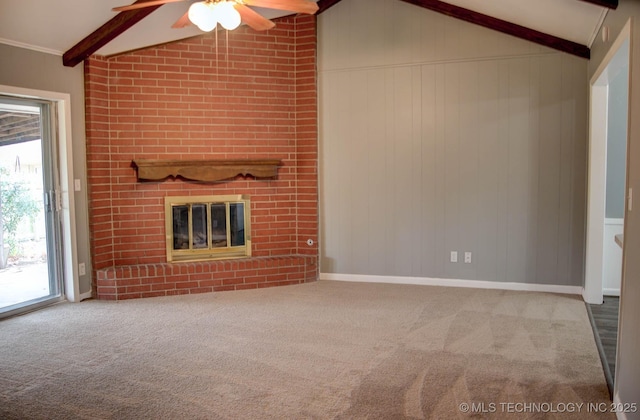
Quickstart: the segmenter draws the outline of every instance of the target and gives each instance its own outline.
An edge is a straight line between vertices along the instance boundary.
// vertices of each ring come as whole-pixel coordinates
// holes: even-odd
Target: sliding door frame
[[[51,102],[51,106],[55,107],[55,119],[52,129],[56,130],[57,144],[57,149],[54,154],[58,168],[59,186],[58,200],[60,209],[60,226],[62,242],[61,258],[62,292],[67,301],[78,302],[85,297],[80,294],[79,283],[77,241],[74,188],[71,126],[71,94],[0,85],[0,95]]]

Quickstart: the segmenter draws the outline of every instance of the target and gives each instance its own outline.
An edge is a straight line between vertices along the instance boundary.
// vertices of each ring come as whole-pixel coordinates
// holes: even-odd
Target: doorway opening
[[[0,316],[12,315],[63,299],[61,233],[59,187],[56,128],[56,108],[54,103],[34,99],[0,96],[0,306]]]
[[[624,216],[631,196],[626,187],[627,167],[629,91],[629,75],[631,24],[628,21],[592,78],[590,85],[590,119],[587,233],[584,298],[589,312],[609,389],[613,391],[618,340],[619,312],[622,281]]]

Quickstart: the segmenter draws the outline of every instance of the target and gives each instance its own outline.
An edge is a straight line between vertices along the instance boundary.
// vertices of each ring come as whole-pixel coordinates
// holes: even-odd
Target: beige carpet
[[[539,293],[319,281],[315,283],[253,291],[230,292],[116,302],[87,301],[80,304],[61,304],[27,315],[0,321],[0,419],[80,418],[93,419],[326,419],[575,418],[615,418],[578,404],[609,403],[604,376],[583,302],[578,297]]]

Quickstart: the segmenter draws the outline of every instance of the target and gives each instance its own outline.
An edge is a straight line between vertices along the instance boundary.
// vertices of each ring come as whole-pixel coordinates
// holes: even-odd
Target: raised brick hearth
[[[318,238],[316,36],[316,16],[294,16],[276,20],[277,28],[259,33],[245,27],[229,32],[228,45],[225,33],[207,35],[112,57],[94,56],[85,61],[88,191],[89,195],[92,262],[96,296],[101,299],[118,299],[251,288],[307,282],[317,280]],[[191,263],[166,263],[164,196],[202,196],[246,194],[251,197],[252,258]],[[138,181],[132,161],[143,159],[197,160],[274,159],[281,161],[274,179],[259,179],[242,175],[230,180],[206,183],[171,178],[161,181]]]
[[[291,257],[269,257],[219,261],[170,264],[148,264],[112,267],[97,271],[97,295],[102,299],[118,300],[147,297],[220,291],[239,290],[296,284],[317,280],[316,258],[311,256],[293,256]]]

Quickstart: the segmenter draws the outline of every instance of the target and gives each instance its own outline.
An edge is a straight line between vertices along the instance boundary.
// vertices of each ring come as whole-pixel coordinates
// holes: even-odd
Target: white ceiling
[[[607,8],[599,6],[579,0],[446,0],[446,2],[455,5],[532,29],[590,47],[607,13]]]
[[[133,0],[0,0],[0,43],[4,43],[61,55],[114,16],[113,7],[133,3]],[[585,45],[590,46],[606,14],[606,8],[576,0],[446,0],[452,4]],[[172,29],[171,25],[185,13],[192,0],[164,5],[98,51],[101,55],[110,55],[202,34],[194,25],[181,29]],[[282,16],[282,11],[256,9],[267,18]]]

